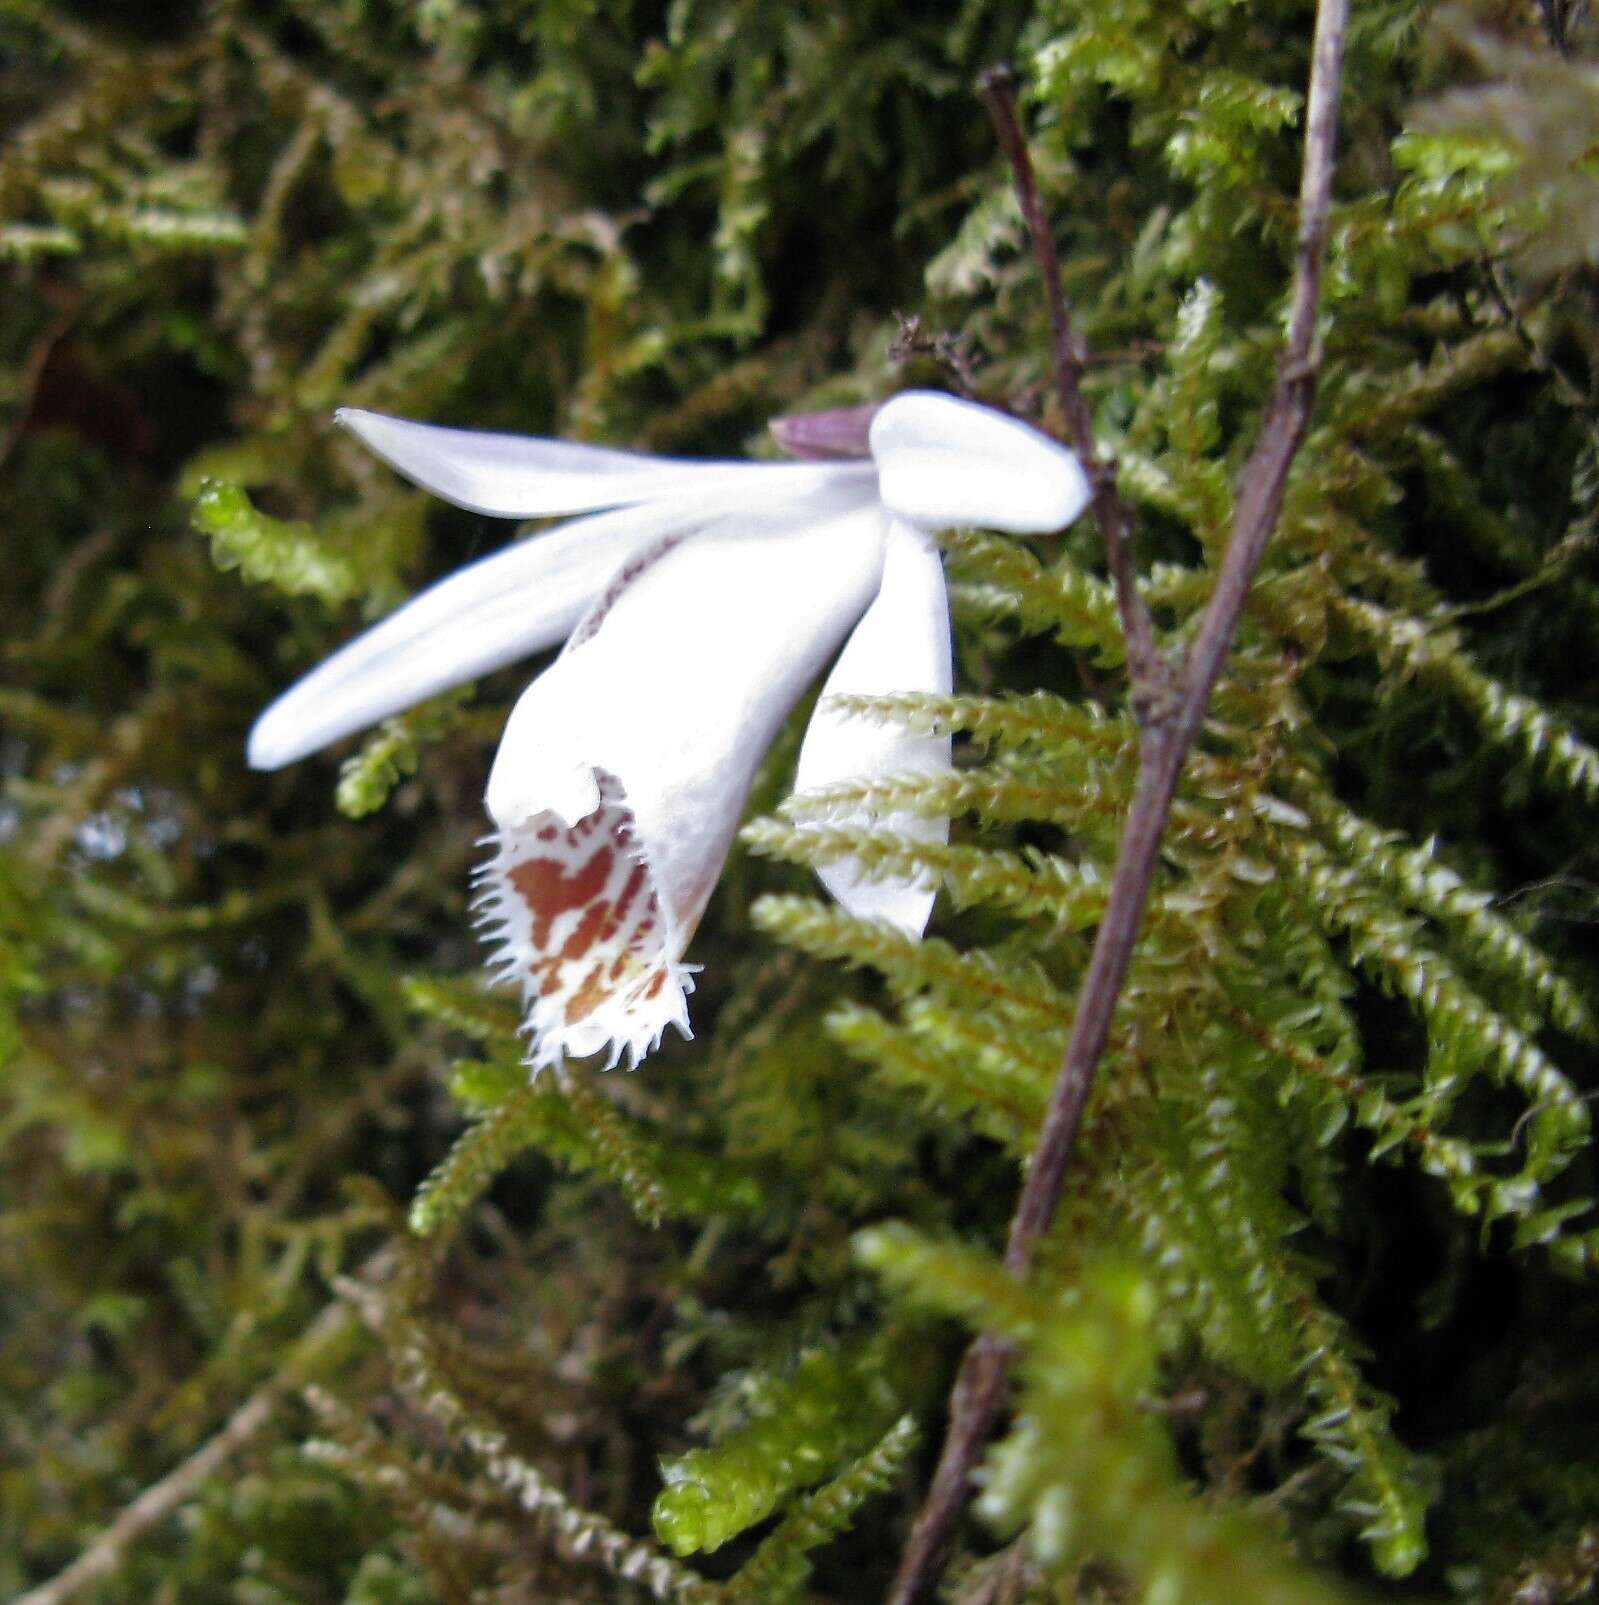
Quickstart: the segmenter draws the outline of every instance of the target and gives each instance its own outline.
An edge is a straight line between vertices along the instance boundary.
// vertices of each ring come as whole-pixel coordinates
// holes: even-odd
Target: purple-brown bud
[[[769,422],[769,428],[780,449],[792,458],[808,461],[848,460],[864,459],[870,456],[869,439],[870,426],[881,404],[875,403],[779,417]]]

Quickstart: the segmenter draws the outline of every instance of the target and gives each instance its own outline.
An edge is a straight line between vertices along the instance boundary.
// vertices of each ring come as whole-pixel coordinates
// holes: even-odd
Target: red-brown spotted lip
[[[482,869],[484,914],[500,971],[524,991],[533,1067],[608,1050],[613,1064],[625,1053],[631,1066],[654,1046],[668,1023],[687,1033],[685,993],[690,987],[689,968],[678,963],[680,942],[661,903],[621,781],[606,771],[594,770],[600,804],[591,814],[569,825],[547,811],[497,838],[497,855]]]

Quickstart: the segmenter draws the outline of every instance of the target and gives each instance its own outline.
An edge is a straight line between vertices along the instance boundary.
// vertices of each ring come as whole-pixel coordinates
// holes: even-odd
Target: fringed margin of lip
[[[521,825],[483,838],[494,854],[475,871],[477,924],[494,951],[488,963],[497,981],[517,983],[525,1005],[522,1034],[530,1039],[527,1061],[532,1072],[610,1050],[605,1069],[616,1067],[625,1054],[630,1071],[658,1046],[668,1024],[692,1039],[686,1000],[698,967],[680,962],[675,924],[655,893],[657,881],[645,850],[632,834],[632,817],[619,781],[599,770],[601,806],[569,827],[550,812],[536,814]],[[538,862],[527,890],[515,885],[515,871]],[[641,919],[626,917],[631,904],[639,902],[638,871],[643,871]],[[561,870],[562,857],[580,848],[589,856],[568,858],[576,867],[570,877]],[[553,895],[554,907],[539,907],[528,900],[533,891]],[[637,938],[653,933],[653,945],[640,957]],[[570,951],[591,920],[586,946]],[[599,854],[606,854],[606,873],[595,874]],[[572,967],[586,971],[574,991]],[[627,958],[632,957],[636,973],[626,974]],[[542,921],[544,943],[535,940]],[[598,883],[588,889],[583,876]]]

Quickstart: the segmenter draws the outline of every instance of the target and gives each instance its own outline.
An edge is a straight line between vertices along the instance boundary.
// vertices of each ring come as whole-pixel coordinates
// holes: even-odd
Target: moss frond
[[[1305,804],[1327,843],[1362,874],[1381,883],[1416,911],[1438,922],[1451,944],[1464,952],[1477,970],[1500,979],[1515,993],[1536,999],[1536,1011],[1572,1033],[1591,1038],[1599,1031],[1599,1023],[1586,999],[1514,925],[1494,911],[1492,894],[1475,890],[1437,857],[1435,841],[1413,849],[1395,832],[1384,832],[1312,786],[1304,791]]]
[[[1418,923],[1385,907],[1352,871],[1339,866],[1321,847],[1301,841],[1284,858],[1306,908],[1324,927],[1349,938],[1356,961],[1389,987],[1411,1000],[1427,1019],[1433,1045],[1421,1104],[1435,1116],[1447,1110],[1479,1068],[1488,1070],[1521,1091],[1532,1111],[1522,1185],[1548,1180],[1565,1168],[1584,1142],[1590,1126],[1588,1110],[1569,1079],[1528,1035],[1488,1006],[1439,953],[1420,939]],[[1485,1205],[1493,1212],[1526,1207],[1515,1182],[1489,1185]]]
[[[986,696],[885,695],[868,697],[836,695],[828,705],[843,716],[890,721],[931,735],[960,730],[998,748],[1041,747],[1053,754],[1065,746],[1094,745],[1115,754],[1124,753],[1135,728],[1126,716],[1110,714],[1092,703],[1074,703],[1049,692],[1037,691]]]
[[[1519,749],[1540,779],[1572,790],[1591,802],[1599,795],[1599,752],[1537,701],[1511,689],[1479,670],[1464,651],[1457,633],[1446,630],[1429,630],[1422,621],[1391,612],[1369,601],[1343,597],[1336,605],[1340,616],[1369,643],[1386,667],[1421,677],[1449,692],[1477,719],[1486,737]]]
[[[888,1083],[921,1093],[948,1119],[973,1118],[984,1132],[1025,1154],[1043,1116],[1055,1061],[1041,1053],[1028,1055],[1025,1043],[1013,1035],[998,1039],[978,1036],[975,1041],[960,1029],[962,1019],[922,1002],[909,1007],[910,1024],[899,1027],[874,1010],[858,1007],[841,1007],[828,1017],[829,1032],[850,1054],[873,1067]]]
[[[223,569],[239,568],[253,582],[270,585],[289,595],[313,595],[331,607],[354,596],[359,582],[353,569],[329,548],[307,524],[276,519],[257,511],[241,487],[214,480],[203,483],[196,494],[194,517],[197,529],[211,538],[214,561]]]
[[[978,531],[958,530],[941,536],[953,580],[981,586],[985,606],[992,609],[1002,606],[1030,630],[1053,636],[1063,644],[1083,648],[1108,667],[1121,663],[1124,655],[1113,595],[1108,584],[1089,575],[1069,559],[1046,569],[1025,548]]]
[[[674,1150],[606,1102],[597,1092],[571,1081],[562,1086],[553,1076],[529,1082],[526,1066],[514,1061],[463,1067],[458,1073],[475,1104],[492,1099],[417,1191],[410,1210],[411,1229],[424,1238],[450,1230],[515,1157],[533,1147],[576,1171],[592,1171],[614,1182],[641,1219],[655,1224],[667,1215],[745,1212],[757,1207],[761,1192],[754,1179],[709,1159]]]
[[[981,951],[964,953],[937,939],[914,940],[889,926],[855,918],[811,898],[766,896],[757,903],[751,913],[761,927],[814,956],[874,967],[904,996],[928,986],[981,997],[988,1003],[1012,1014],[1036,1031],[1070,1023],[1070,1004],[1032,961],[999,959]]]
[[[1403,1447],[1392,1430],[1393,1401],[1369,1384],[1356,1363],[1364,1354],[1340,1321],[1308,1295],[1295,1302],[1305,1349],[1304,1381],[1318,1409],[1299,1429],[1333,1465],[1348,1474],[1336,1507],[1352,1521],[1382,1571],[1397,1578],[1411,1575],[1427,1555],[1425,1521],[1433,1495],[1433,1480],[1422,1461]]]
[[[752,1380],[744,1391],[744,1422],[714,1445],[661,1460],[663,1487],[654,1504],[653,1521],[657,1536],[678,1556],[718,1548],[770,1514],[794,1490],[814,1482],[869,1449],[903,1408],[904,1380],[885,1340],[875,1338],[837,1350],[805,1352],[789,1374]],[[811,1542],[792,1547],[806,1531],[825,1537],[826,1512],[845,1508],[836,1498],[802,1516],[788,1544],[778,1547],[778,1563],[791,1567]]]
[[[742,839],[757,852],[817,867],[851,857],[879,876],[919,880],[931,876],[959,909],[985,903],[1021,917],[1045,916],[1075,930],[1092,926],[1103,911],[1105,885],[1093,866],[1082,866],[1037,850],[1012,854],[999,849],[910,842],[891,830],[872,831],[765,820],[746,827]],[[858,799],[873,809],[892,807],[898,788],[885,785],[861,789]],[[922,787],[913,785],[906,789],[924,807],[933,806]]]
[[[726,1586],[730,1599],[756,1605],[778,1605],[798,1597],[810,1570],[807,1554],[849,1528],[861,1504],[890,1487],[917,1443],[919,1434],[914,1419],[907,1414],[888,1429],[879,1442],[821,1488],[803,1497]]]
[[[470,685],[428,701],[417,708],[390,719],[341,768],[335,799],[340,812],[351,818],[360,818],[383,807],[397,785],[416,770],[422,747],[444,735],[454,724],[456,712],[472,693]]]

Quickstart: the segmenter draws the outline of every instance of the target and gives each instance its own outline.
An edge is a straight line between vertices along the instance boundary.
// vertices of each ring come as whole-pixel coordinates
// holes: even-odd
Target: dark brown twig
[[[1347,0],[1321,0],[1316,17],[1300,195],[1300,211],[1286,343],[1255,447],[1240,477],[1231,538],[1193,644],[1178,668],[1151,671],[1171,678],[1164,695],[1158,679],[1145,682],[1138,780],[1067,1046],[1015,1212],[1004,1260],[1012,1274],[1024,1278],[1057,1206],[1081,1119],[1130,964],[1182,765],[1199,731],[1241,616],[1252,579],[1281,510],[1289,470],[1308,428],[1318,362],[1315,326],[1329,213]],[[936,1579],[956,1520],[970,1494],[971,1476],[1004,1399],[1011,1355],[1005,1340],[985,1333],[969,1347],[954,1387],[944,1450],[890,1592],[888,1605],[918,1605]],[[1015,116],[1013,81],[990,75],[982,86],[1010,161],[1051,305],[1059,386],[1075,450],[1096,465],[1090,418],[1079,387],[1083,358],[1066,316],[1056,260]],[[1096,503],[1128,635],[1130,673],[1138,690],[1134,631],[1149,628],[1133,579],[1125,510],[1115,492],[1114,471],[1095,472]],[[1154,653],[1152,628],[1145,651]]]
[[[1132,552],[1131,520],[1117,488],[1115,465],[1100,456],[1095,440],[1092,417],[1080,385],[1088,356],[1072,325],[1063,290],[1057,250],[1038,189],[1030,155],[1016,112],[1017,77],[1013,69],[1006,66],[989,69],[979,79],[979,93],[989,110],[1003,154],[1012,168],[1018,202],[1041,274],[1052,332],[1052,356],[1068,437],[1091,482],[1094,512],[1104,544],[1127,649],[1133,708],[1141,723],[1160,702],[1169,685],[1169,668],[1157,645],[1152,618],[1138,590]]]

